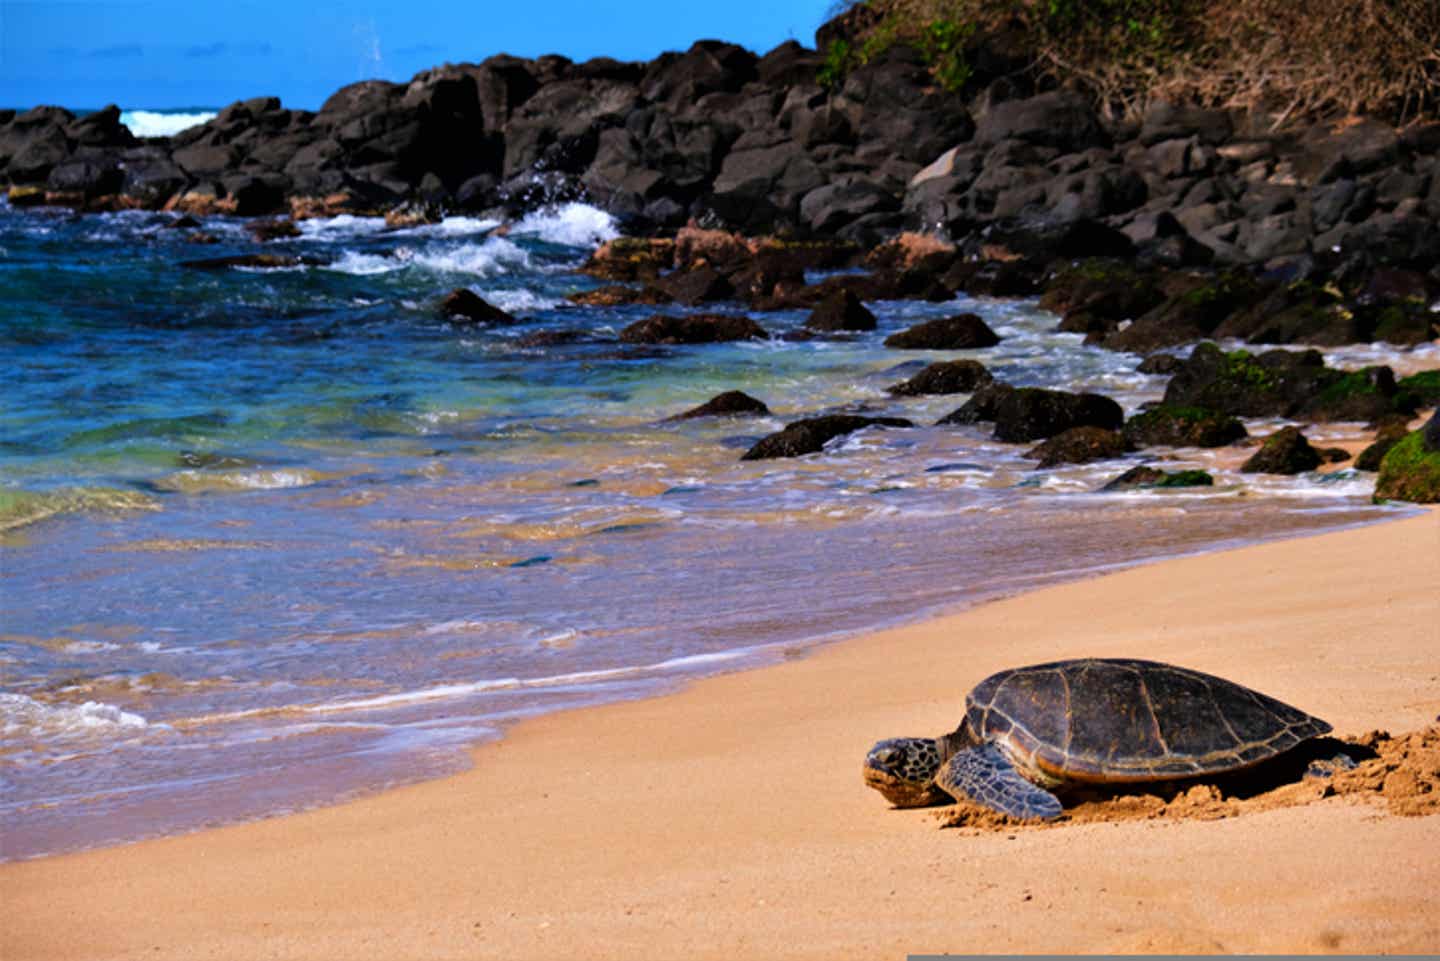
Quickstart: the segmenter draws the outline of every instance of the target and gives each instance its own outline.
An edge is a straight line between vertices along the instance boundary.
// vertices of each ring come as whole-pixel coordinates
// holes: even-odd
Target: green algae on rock
[[[1411,433],[1393,447],[1382,460],[1374,498],[1378,500],[1399,500],[1417,503],[1440,503],[1440,413],[1436,413],[1421,429]]]

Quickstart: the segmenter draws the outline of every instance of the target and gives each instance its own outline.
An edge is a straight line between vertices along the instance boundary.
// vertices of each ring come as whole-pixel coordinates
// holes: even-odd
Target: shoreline
[[[1237,532],[1174,542],[1162,550],[1141,550],[1127,558],[1011,575],[1005,584],[988,584],[962,597],[931,598],[919,606],[899,613],[889,612],[866,624],[837,627],[800,638],[766,640],[746,646],[681,657],[677,660],[715,665],[690,672],[666,662],[613,669],[653,681],[656,687],[627,692],[594,688],[588,701],[534,709],[518,715],[477,715],[474,723],[490,726],[486,735],[446,750],[446,760],[422,760],[425,748],[413,748],[408,760],[398,754],[380,769],[391,773],[366,777],[351,771],[340,781],[320,779],[308,790],[301,789],[294,799],[260,812],[237,810],[222,801],[204,818],[172,813],[194,805],[194,801],[151,798],[140,806],[173,812],[155,825],[136,832],[40,850],[26,848],[17,854],[0,845],[0,866],[103,850],[296,815],[363,800],[396,790],[458,776],[473,770],[478,750],[508,737],[515,728],[547,715],[587,711],[613,704],[667,697],[713,677],[766,669],[791,658],[806,658],[831,646],[960,616],[976,608],[1062,585],[1094,580],[1128,570],[1285,541],[1359,529],[1423,514],[1424,506],[1404,504],[1396,513],[1353,517],[1313,527],[1274,527],[1242,534]],[[470,709],[464,702],[454,705],[460,713]]]
[[[1342,734],[1423,728],[1440,712],[1440,680],[1433,674],[1436,613],[1424,559],[1440,550],[1440,511],[1418,517],[1149,563],[981,603],[960,612],[828,643],[795,660],[692,682],[676,693],[531,718],[472,751],[472,770],[315,810],[139,843],[0,865],[0,897],[9,905],[5,957],[371,957],[379,946],[426,956],[897,956],[909,951],[1433,951],[1440,946],[1439,869],[1418,856],[1440,840],[1440,819],[1397,817],[1345,798],[1214,822],[1082,824],[994,833],[940,831],[931,811],[893,811],[859,783],[862,751],[880,736],[930,733],[951,723],[966,689],[994,669],[1058,657],[1124,655],[1169,660],[1238,680],[1324,717]],[[985,644],[954,646],[955,633],[992,638]],[[1315,859],[1315,837],[1326,838],[1324,858]]]

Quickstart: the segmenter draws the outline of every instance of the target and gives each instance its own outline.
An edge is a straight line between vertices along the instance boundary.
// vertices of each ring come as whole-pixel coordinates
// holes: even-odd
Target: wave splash
[[[136,137],[170,137],[184,130],[207,122],[217,116],[216,111],[182,112],[172,112],[141,110],[122,111],[120,122],[129,128]]]
[[[89,701],[75,705],[42,703],[22,694],[0,693],[0,735],[7,737],[27,737],[68,738],[138,732],[151,726],[144,717],[101,702]]]

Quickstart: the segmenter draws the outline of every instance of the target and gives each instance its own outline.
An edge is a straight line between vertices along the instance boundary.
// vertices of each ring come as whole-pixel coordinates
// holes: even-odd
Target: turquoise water
[[[265,247],[318,262],[282,271],[183,269],[183,260],[257,251],[241,221],[205,221],[217,244],[195,245],[162,214],[81,216],[0,208],[0,351],[7,371],[0,417],[0,777],[1,857],[22,858],[287,811],[455,769],[468,762],[464,749],[535,713],[654,693],[699,675],[777,660],[820,640],[1144,559],[1381,518],[1366,477],[1346,472],[1281,480],[1240,477],[1220,454],[1180,451],[1177,462],[1216,470],[1216,488],[1175,494],[1094,495],[1097,485],[1140,460],[1035,472],[1021,449],[992,443],[980,427],[861,432],[803,460],[740,463],[744,448],[788,419],[828,409],[867,409],[930,424],[965,398],[891,399],[883,390],[935,356],[886,350],[883,337],[921,319],[976,309],[1005,339],[975,356],[1008,382],[1104,391],[1132,410],[1163,391],[1163,380],[1134,373],[1135,357],[1088,348],[1028,301],[874,304],[882,329],[848,340],[652,348],[620,345],[616,332],[654,308],[573,308],[564,295],[597,285],[573,270],[615,227],[602,212],[573,204],[533,215],[497,236],[494,222],[466,218],[397,232],[355,217],[304,223],[304,236]],[[436,313],[440,296],[466,285],[522,318],[514,328],[457,327]],[[766,400],[777,415],[756,421],[664,421],[720,391],[739,388]],[[525,347],[527,334],[579,330],[577,343]],[[799,327],[803,313],[758,316],[775,334]]]

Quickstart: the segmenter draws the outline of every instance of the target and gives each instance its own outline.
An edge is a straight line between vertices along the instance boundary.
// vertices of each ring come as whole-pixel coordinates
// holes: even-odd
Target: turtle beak
[[[902,752],[892,747],[879,747],[871,751],[867,760],[869,764],[890,768],[902,760]]]

